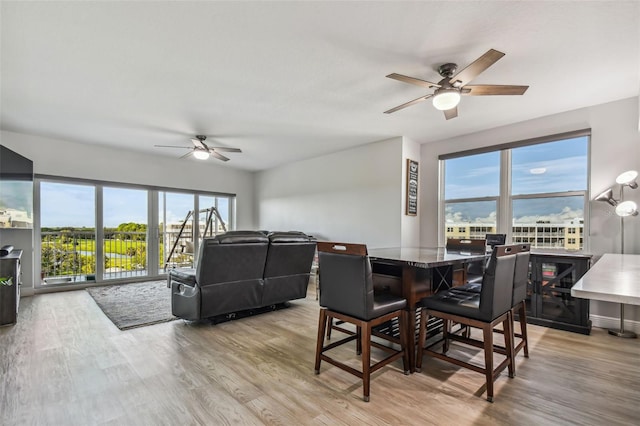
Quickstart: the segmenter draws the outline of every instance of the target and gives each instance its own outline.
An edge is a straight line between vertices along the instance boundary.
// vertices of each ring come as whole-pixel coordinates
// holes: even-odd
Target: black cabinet
[[[526,300],[528,323],[550,327],[589,335],[591,328],[591,322],[589,318],[589,300],[571,297],[571,288],[586,272],[590,268],[591,255],[561,252],[557,253],[544,253],[531,251],[530,273]]]
[[[21,260],[22,250],[13,250],[8,255],[0,257],[0,278],[10,279],[10,285],[6,284],[4,285],[0,284],[0,326],[4,325],[8,325],[16,323],[20,297],[21,271]]]

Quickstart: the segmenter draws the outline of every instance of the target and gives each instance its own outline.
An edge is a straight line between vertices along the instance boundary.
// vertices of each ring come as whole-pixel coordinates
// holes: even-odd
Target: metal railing
[[[72,230],[41,232],[41,276],[43,284],[72,284],[78,282],[86,282],[147,276],[155,271],[148,271],[147,258],[147,232],[105,231],[103,243],[103,259],[97,259],[96,236],[94,231]],[[164,267],[169,249],[178,240],[175,251],[168,263],[166,268],[183,267],[194,267],[193,243],[190,233],[181,235],[178,230],[159,233],[158,262],[160,274],[166,272]],[[96,266],[98,261],[103,262],[103,278],[96,280]]]

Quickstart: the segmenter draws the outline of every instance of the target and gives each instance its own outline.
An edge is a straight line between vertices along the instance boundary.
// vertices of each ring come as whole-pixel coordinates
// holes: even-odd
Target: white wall
[[[421,234],[420,241],[423,246],[437,246],[438,225],[438,188],[436,184],[429,185],[425,182],[438,182],[438,156],[443,154],[588,128],[592,128],[590,174],[590,199],[615,183],[615,178],[621,172],[632,169],[640,171],[640,135],[638,131],[639,103],[637,97],[580,109],[446,140],[422,145],[421,152]],[[610,206],[605,203],[591,201],[590,206],[590,245],[587,250],[594,255],[600,255],[607,252],[620,253],[620,222]],[[616,327],[619,316],[619,307],[615,304],[600,302],[591,302],[591,314],[595,325]],[[625,253],[640,254],[640,217],[625,218]],[[640,206],[640,188],[635,190],[625,189],[625,199],[636,201]],[[626,317],[636,321],[640,321],[640,308],[628,306]],[[640,328],[640,323],[634,325]]]
[[[256,203],[260,220],[259,225],[260,229],[279,230],[298,230],[314,235],[319,239],[358,243],[366,243],[369,247],[401,246],[401,216],[404,212],[402,193],[403,147],[402,138],[395,138],[354,148],[260,172],[256,176]]]
[[[21,155],[33,161],[35,174],[51,175],[125,183],[141,184],[172,188],[219,192],[236,194],[236,224],[238,229],[255,229],[257,224],[254,205],[254,173],[217,165],[212,162],[197,163],[191,160],[181,160],[152,155],[146,156],[140,153],[35,136],[3,131],[0,134],[0,143]],[[25,271],[25,290],[33,285],[33,267],[31,267],[30,280],[26,280],[27,271]],[[16,231],[8,231],[2,234],[3,240],[10,237]],[[16,248],[25,248],[25,255],[32,252],[32,248],[20,247],[16,243]],[[28,262],[23,262],[25,268]]]

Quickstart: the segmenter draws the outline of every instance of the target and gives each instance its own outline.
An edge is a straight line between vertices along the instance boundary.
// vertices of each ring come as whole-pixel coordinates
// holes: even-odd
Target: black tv
[[[0,228],[33,228],[33,162],[26,158],[5,147],[0,145]]]
[[[502,245],[506,244],[506,234],[486,234],[486,243],[489,247],[494,248],[494,246],[498,245]]]

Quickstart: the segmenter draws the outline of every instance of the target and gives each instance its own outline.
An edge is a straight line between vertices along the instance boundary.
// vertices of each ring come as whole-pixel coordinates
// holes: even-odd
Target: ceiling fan
[[[184,146],[153,145],[156,147],[179,148],[191,150],[180,158],[185,158],[191,155],[200,160],[206,160],[211,156],[222,161],[228,161],[230,159],[218,152],[230,152],[239,153],[243,152],[239,148],[217,147],[210,147],[205,142],[208,136],[201,135],[197,135],[191,139],[194,146],[190,147]]]
[[[434,93],[423,96],[386,111],[386,115],[392,113],[431,98],[436,109],[444,111],[444,116],[448,120],[458,116],[457,106],[460,101],[461,95],[481,96],[490,95],[523,95],[529,86],[507,85],[471,85],[467,84],[505,55],[505,54],[493,49],[491,49],[458,73],[458,66],[454,63],[447,63],[440,66],[437,70],[443,79],[436,83],[395,73],[390,74],[385,77],[427,88],[435,88]]]

